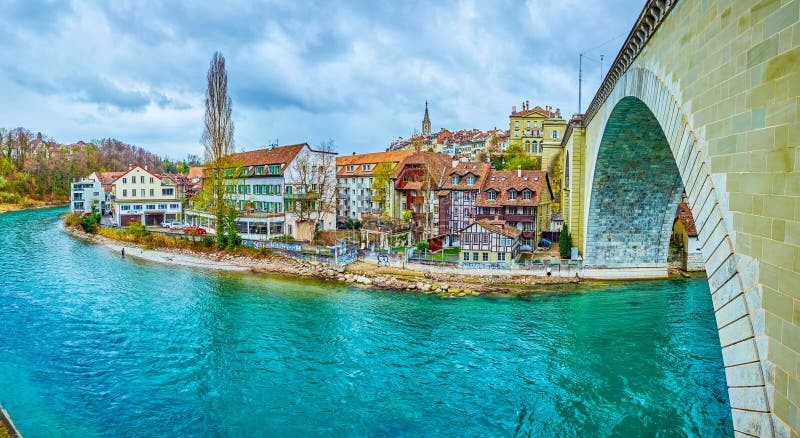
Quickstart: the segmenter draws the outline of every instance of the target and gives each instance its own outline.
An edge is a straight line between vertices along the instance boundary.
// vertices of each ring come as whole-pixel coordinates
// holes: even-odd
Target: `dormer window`
[[[473,175],[468,175],[466,178],[466,184],[469,185],[474,185],[476,181],[476,177]]]
[[[372,170],[373,166],[372,164],[366,164],[362,165],[362,170],[366,172],[368,172]]]
[[[486,192],[486,196],[487,200],[495,200],[498,193],[493,190],[489,190]]]
[[[451,178],[451,182],[453,185],[457,185],[459,183],[459,179],[460,179],[458,175],[453,175]]]
[[[508,191],[508,199],[511,200],[515,200],[516,198],[516,191],[512,189]]]
[[[531,200],[532,196],[532,191],[526,189],[526,190],[523,191],[523,200]]]
[[[355,165],[347,165],[347,167],[346,171],[349,173],[351,173],[355,171]]]

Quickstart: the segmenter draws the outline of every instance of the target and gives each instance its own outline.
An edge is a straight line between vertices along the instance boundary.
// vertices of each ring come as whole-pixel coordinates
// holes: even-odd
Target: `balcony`
[[[526,214],[475,214],[475,220],[480,220],[484,219],[493,220],[499,220],[513,222],[535,222],[535,215],[531,214],[526,215]]]
[[[308,200],[314,200],[319,199],[320,195],[316,192],[312,192],[310,193],[284,193],[283,196],[285,200],[295,200],[299,201]]]

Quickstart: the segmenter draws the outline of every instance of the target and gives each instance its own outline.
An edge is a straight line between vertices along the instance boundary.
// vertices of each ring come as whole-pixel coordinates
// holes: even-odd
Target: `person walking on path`
[[[125,257],[125,251],[124,246],[121,250],[122,259],[123,258]]]

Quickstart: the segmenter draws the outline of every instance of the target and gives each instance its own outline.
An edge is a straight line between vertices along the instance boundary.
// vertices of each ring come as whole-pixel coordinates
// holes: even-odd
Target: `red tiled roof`
[[[267,165],[281,165],[279,174],[282,175],[288,165],[304,147],[308,147],[307,143],[276,147],[272,149],[267,148],[231,154],[226,158],[236,167],[251,167]],[[252,176],[256,170],[252,168],[247,176]]]
[[[528,170],[518,171],[505,171],[491,170],[488,177],[482,187],[482,193],[477,197],[475,205],[479,207],[520,206],[537,206],[541,200],[541,195],[544,190],[549,190],[549,186],[547,183],[547,173],[544,171]],[[532,195],[530,200],[523,200],[523,192],[525,189],[532,190]],[[487,192],[490,190],[497,192],[496,199],[492,200],[487,199]],[[514,200],[508,198],[508,192],[512,189],[516,191],[516,195]]]
[[[516,238],[523,232],[515,227],[508,226],[504,221],[492,221],[483,219],[485,220],[479,220],[463,229],[465,230],[471,226],[475,225],[479,225],[485,228],[490,231],[500,234],[507,237]]]
[[[391,177],[393,179],[397,179],[405,171],[407,166],[416,165],[424,165],[430,169],[432,174],[431,176],[437,187],[443,174],[452,161],[448,155],[439,153],[425,151],[421,151],[409,155],[402,160],[397,166]]]
[[[698,236],[695,223],[691,212],[687,204],[680,202],[678,206],[676,215],[676,219],[681,221],[689,236],[695,237]]]
[[[204,167],[196,166],[189,168],[189,171],[187,176],[192,179],[199,178],[203,177],[203,173]]]
[[[537,106],[532,109],[520,111],[511,113],[511,117],[524,117],[533,114],[539,114],[545,117],[552,118],[557,117],[557,113],[550,111],[545,110],[538,106]]]
[[[486,177],[490,170],[490,164],[482,162],[458,162],[457,166],[448,168],[441,184],[441,189],[472,190],[479,190],[483,185]],[[476,177],[476,182],[472,185],[467,185],[465,176],[470,173]],[[452,184],[452,175],[457,175],[461,177],[458,184]]]
[[[397,164],[408,156],[412,155],[415,152],[411,150],[400,150],[398,151],[393,151],[372,153],[356,155],[339,156],[336,158],[337,172],[337,177],[364,176],[372,176],[378,164],[386,162]],[[361,166],[365,164],[374,164],[371,170],[365,172]],[[353,172],[347,172],[347,165],[357,165]]]

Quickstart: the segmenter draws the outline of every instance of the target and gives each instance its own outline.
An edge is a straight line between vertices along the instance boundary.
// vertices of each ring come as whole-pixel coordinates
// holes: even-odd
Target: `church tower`
[[[431,125],[428,112],[428,105],[426,100],[425,104],[425,108],[424,117],[422,123],[422,135],[426,137],[430,135],[431,131]]]

